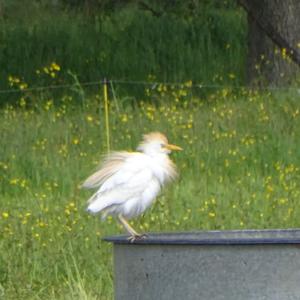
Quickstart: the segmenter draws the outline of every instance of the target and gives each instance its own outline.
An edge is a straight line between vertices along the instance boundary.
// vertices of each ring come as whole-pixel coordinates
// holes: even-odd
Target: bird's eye
[[[160,144],[161,148],[164,148],[166,146],[164,145],[166,144],[162,143]]]

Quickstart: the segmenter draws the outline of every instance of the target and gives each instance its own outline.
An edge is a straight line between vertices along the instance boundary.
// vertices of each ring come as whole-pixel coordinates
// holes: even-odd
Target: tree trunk
[[[248,14],[248,49],[247,72],[247,80],[250,85],[266,86],[264,85],[275,86],[286,85],[295,82],[300,70],[299,61],[297,65],[297,59],[293,59],[292,55],[299,58],[300,42],[300,0],[243,0],[241,4],[247,6]]]

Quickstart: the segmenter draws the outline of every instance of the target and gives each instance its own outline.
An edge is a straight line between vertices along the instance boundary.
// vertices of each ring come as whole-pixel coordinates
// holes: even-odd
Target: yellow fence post
[[[107,152],[110,152],[110,140],[109,123],[109,114],[108,99],[107,84],[108,82],[105,78],[103,81],[103,90],[104,100],[105,118],[106,136]]]

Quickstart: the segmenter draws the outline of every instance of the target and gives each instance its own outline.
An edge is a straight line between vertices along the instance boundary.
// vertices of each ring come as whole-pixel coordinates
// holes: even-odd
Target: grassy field
[[[26,86],[32,87],[74,83],[74,79],[69,72],[77,74],[80,82],[100,81],[105,77],[112,79],[147,80],[149,75],[155,75],[159,81],[181,81],[192,80],[199,83],[242,84],[244,80],[244,71],[246,50],[247,22],[246,14],[236,4],[229,8],[203,1],[203,7],[199,8],[199,14],[189,16],[168,14],[157,17],[146,11],[131,5],[116,9],[113,13],[98,11],[93,17],[84,15],[81,11],[39,6],[40,1],[27,1],[25,6],[23,1],[11,0],[11,7],[0,20],[1,29],[0,34],[1,43],[0,60],[0,89],[8,89],[12,87],[11,76],[26,82]],[[14,94],[0,94],[0,105],[15,100]],[[64,67],[55,75],[50,67],[53,61]],[[131,92],[128,86],[118,86],[118,92],[126,95]],[[140,90],[136,89],[133,94],[137,95]]]
[[[235,93],[225,89],[214,93],[205,101],[194,97],[190,88],[191,83],[187,82],[183,87],[157,86],[155,90],[147,91],[148,95],[143,102],[127,104],[125,99],[116,99],[110,103],[111,149],[135,149],[143,133],[156,130],[166,133],[170,141],[183,147],[185,151],[171,155],[180,172],[180,178],[164,190],[151,210],[139,219],[133,221],[133,225],[141,231],[182,231],[215,229],[270,228],[300,227],[300,103],[299,94],[294,91],[259,93],[241,90]],[[79,184],[95,169],[106,150],[103,107],[101,97],[86,99],[81,106],[74,103],[73,97],[64,97],[58,101],[46,100],[30,104],[23,99],[18,107],[8,106],[0,110],[0,189],[1,193],[0,210],[0,299],[111,299],[113,295],[112,256],[112,247],[100,239],[105,236],[120,233],[121,229],[112,218],[103,223],[99,218],[90,216],[85,212],[86,200],[92,192],[79,189]]]

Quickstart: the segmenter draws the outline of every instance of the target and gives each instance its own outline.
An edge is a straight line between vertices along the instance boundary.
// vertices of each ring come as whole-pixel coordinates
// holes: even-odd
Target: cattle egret
[[[175,145],[169,144],[167,138],[162,134],[157,132],[154,132],[144,135],[143,140],[139,145],[136,152],[113,152],[106,156],[101,168],[83,182],[82,188],[98,188],[97,192],[88,200],[88,206],[87,211],[93,214],[102,213],[103,219],[108,215],[115,216],[128,232],[130,235],[129,240],[132,241],[146,237],[136,232],[130,225],[127,220],[143,213],[152,203],[160,191],[161,187],[167,182],[175,178],[177,174],[175,164],[169,159],[168,154],[173,150],[183,150]]]

